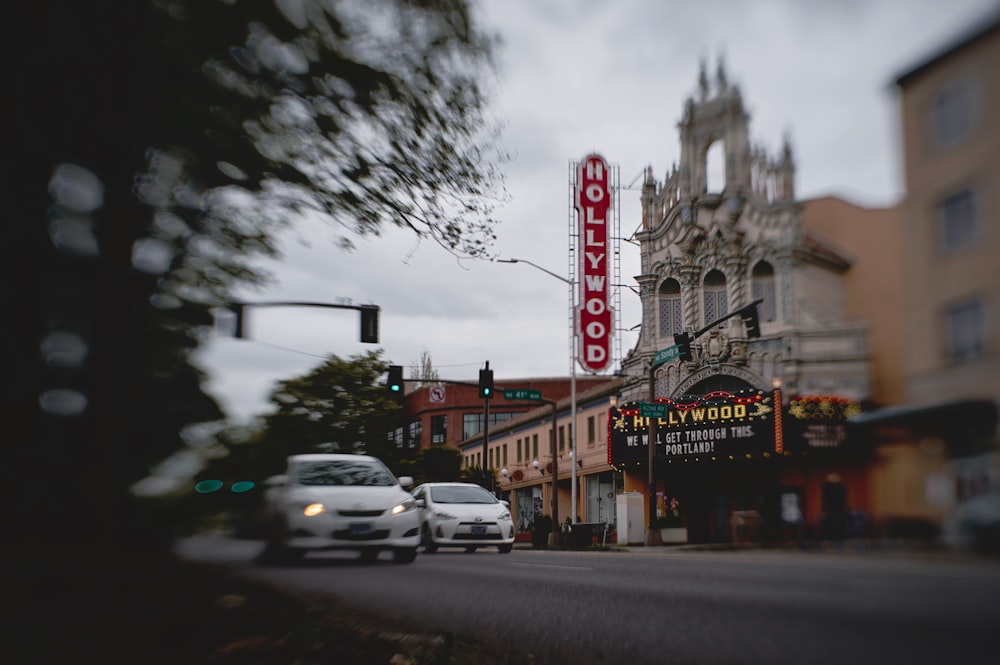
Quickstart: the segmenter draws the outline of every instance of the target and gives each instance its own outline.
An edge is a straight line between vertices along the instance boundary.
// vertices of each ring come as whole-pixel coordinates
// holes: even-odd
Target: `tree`
[[[448,482],[462,480],[462,452],[452,446],[439,445],[426,448],[422,451],[417,461],[419,467],[426,482]]]
[[[269,397],[276,410],[265,417],[262,435],[253,445],[268,452],[257,457],[267,465],[259,471],[265,475],[281,472],[287,455],[308,452],[335,452],[372,454],[390,463],[399,455],[398,448],[390,442],[390,435],[398,425],[399,405],[386,391],[382,380],[389,365],[381,359],[381,351],[368,351],[345,360],[333,355],[321,365],[302,376],[279,382]]]
[[[411,378],[417,381],[418,388],[428,384],[435,384],[440,378],[438,372],[433,366],[431,355],[426,349],[424,349],[419,360],[412,367],[412,373]]]
[[[252,257],[274,253],[272,234],[301,214],[319,214],[345,230],[341,244],[349,247],[352,235],[377,235],[387,224],[405,226],[461,255],[482,255],[492,239],[491,198],[499,179],[479,76],[489,64],[492,41],[477,30],[464,0],[374,0],[367,2],[300,0],[205,2],[198,0],[50,0],[44,3],[14,3],[10,19],[23,41],[14,43],[9,151],[3,176],[8,223],[3,248],[4,288],[1,371],[6,380],[0,415],[13,434],[4,441],[0,490],[11,533],[52,533],[46,518],[74,514],[61,536],[110,537],[125,535],[135,523],[127,488],[180,446],[185,425],[222,418],[221,410],[200,388],[203,377],[189,359],[211,319],[208,308],[230,300],[233,287],[266,280],[253,270]]]

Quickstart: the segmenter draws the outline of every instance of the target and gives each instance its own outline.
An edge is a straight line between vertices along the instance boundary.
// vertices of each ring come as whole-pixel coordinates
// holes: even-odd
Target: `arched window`
[[[672,395],[676,389],[679,382],[679,367],[672,365],[667,367],[666,388],[666,395]]]
[[[776,321],[776,301],[775,278],[773,267],[767,261],[760,261],[753,266],[751,277],[751,300],[764,299],[758,307],[758,313],[761,321]]]
[[[728,302],[725,276],[718,270],[711,270],[705,277],[703,284],[704,300],[704,314],[706,324],[728,315]]]
[[[665,337],[669,337],[683,330],[680,287],[679,283],[673,279],[667,279],[661,285],[659,289],[659,335]]]
[[[706,153],[706,193],[711,194],[717,194],[722,193],[725,189],[726,184],[725,153],[725,145],[723,140],[716,140],[708,149]]]
[[[773,378],[773,362],[770,354],[764,353],[761,357],[759,374],[767,381],[771,381]]]

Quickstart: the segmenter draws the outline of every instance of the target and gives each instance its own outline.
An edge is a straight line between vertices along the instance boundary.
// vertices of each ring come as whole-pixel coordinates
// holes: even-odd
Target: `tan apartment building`
[[[951,544],[967,545],[973,534],[964,514],[991,513],[1000,521],[1000,457],[997,453],[997,405],[1000,400],[1000,15],[994,15],[934,54],[897,76],[894,82],[899,94],[905,195],[900,207],[903,317],[906,333],[901,337],[903,385],[902,405],[870,414],[859,420],[878,429],[885,456],[892,456],[895,463],[884,466],[883,493],[890,503],[907,506],[912,515],[940,521]]]
[[[908,287],[904,292],[907,330],[921,332],[907,338],[906,353],[907,401],[917,404],[957,398],[1000,398],[1000,198],[1000,20],[996,20],[896,78],[900,96],[905,196],[902,204],[904,272]]]

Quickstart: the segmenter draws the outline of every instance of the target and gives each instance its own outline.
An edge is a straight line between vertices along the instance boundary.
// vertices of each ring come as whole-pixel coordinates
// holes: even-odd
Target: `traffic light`
[[[493,371],[490,369],[481,369],[479,372],[479,396],[484,399],[491,399],[493,395],[494,387]]]
[[[396,365],[390,365],[388,369],[388,377],[387,386],[389,391],[393,393],[403,393],[403,367]]]
[[[690,332],[674,333],[674,340],[678,350],[678,356],[681,361],[692,361],[691,339]]]
[[[363,343],[378,343],[379,330],[378,329],[380,307],[376,305],[362,305],[360,308],[360,341]]]
[[[756,304],[752,304],[740,310],[740,314],[745,326],[746,332],[748,338],[757,338],[761,336],[759,318]]]

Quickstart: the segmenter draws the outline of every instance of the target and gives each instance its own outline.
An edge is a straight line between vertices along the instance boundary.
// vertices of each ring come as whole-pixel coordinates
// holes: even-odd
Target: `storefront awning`
[[[969,399],[920,404],[892,406],[868,412],[847,420],[850,427],[869,429],[884,427],[904,428],[918,434],[941,436],[945,441],[955,456],[965,455],[995,446],[998,415],[998,405],[991,400],[973,400]]]

